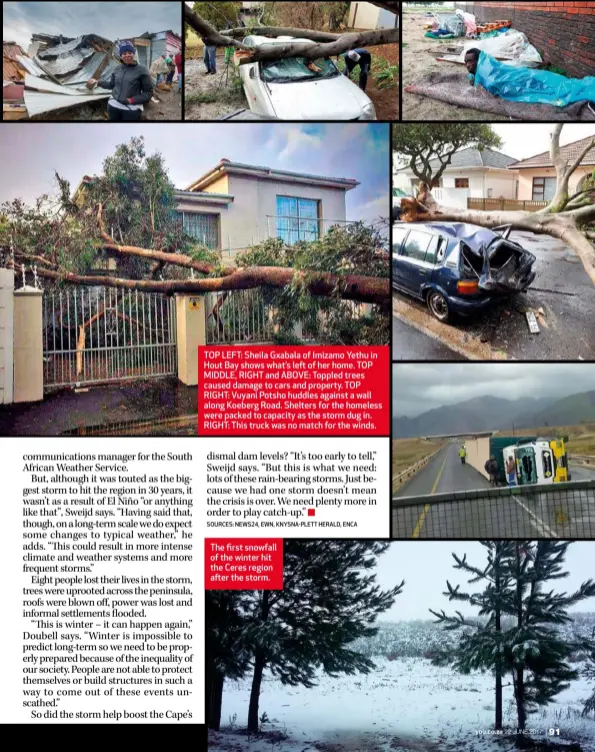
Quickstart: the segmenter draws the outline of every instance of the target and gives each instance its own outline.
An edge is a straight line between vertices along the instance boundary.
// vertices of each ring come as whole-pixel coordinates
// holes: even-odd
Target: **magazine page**
[[[0,474],[2,483],[0,724],[7,727],[106,726],[186,728],[210,752],[595,752],[595,391],[595,2],[485,2],[50,2],[3,2],[3,121],[0,127]]]

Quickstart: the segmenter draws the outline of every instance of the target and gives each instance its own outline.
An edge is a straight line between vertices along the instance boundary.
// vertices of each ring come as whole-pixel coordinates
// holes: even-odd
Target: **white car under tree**
[[[316,59],[309,68],[304,57],[292,57],[274,61],[240,64],[240,76],[251,111],[272,118],[286,120],[377,120],[374,105],[368,96],[344,74],[330,58]],[[243,43],[250,46],[282,44],[292,41],[314,44],[313,40],[284,36],[273,39],[255,35],[244,38]]]

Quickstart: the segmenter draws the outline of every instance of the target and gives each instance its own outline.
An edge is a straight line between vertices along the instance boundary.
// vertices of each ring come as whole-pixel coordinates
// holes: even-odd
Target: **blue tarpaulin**
[[[566,107],[576,102],[585,101],[595,102],[595,77],[586,77],[582,79],[572,79],[552,72],[508,65],[499,61],[482,51],[478,62],[474,85],[483,87],[493,95],[505,100],[537,104],[547,104],[559,107]]]

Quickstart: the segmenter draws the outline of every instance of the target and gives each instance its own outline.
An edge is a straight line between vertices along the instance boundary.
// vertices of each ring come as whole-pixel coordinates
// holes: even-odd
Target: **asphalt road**
[[[458,491],[478,491],[478,498],[471,500],[452,500],[432,504],[424,503],[401,507],[393,502],[392,519],[392,538],[470,538],[559,537],[595,537],[595,495],[592,490],[578,489],[572,492],[538,493],[535,486],[518,496],[485,497],[481,492],[490,487],[488,481],[469,464],[462,465],[458,455],[459,443],[449,443],[394,496],[399,499],[414,496],[427,496]],[[572,481],[595,479],[595,473],[585,468],[571,467]]]
[[[415,328],[393,316],[392,323],[393,338],[392,343],[392,361],[407,360],[419,360],[462,361],[466,359],[439,341],[428,336]]]
[[[535,268],[537,276],[528,292],[517,296],[476,317],[458,318],[450,328],[456,327],[463,341],[467,338],[486,344],[495,352],[500,352],[510,359],[521,360],[595,360],[595,288],[575,253],[561,241],[546,235],[537,235],[527,232],[512,232],[511,237],[536,256]],[[449,359],[431,354],[440,343],[416,330],[412,330],[416,334],[408,333],[406,324],[399,322],[398,332],[410,360]],[[393,292],[411,306],[417,320],[426,312],[431,317],[425,306],[400,293]],[[526,310],[536,311],[540,334],[530,334],[525,315]],[[393,359],[405,359],[400,353],[400,345],[393,339]]]

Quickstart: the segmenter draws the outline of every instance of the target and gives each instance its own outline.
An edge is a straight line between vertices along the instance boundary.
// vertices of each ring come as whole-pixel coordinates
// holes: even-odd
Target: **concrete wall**
[[[479,472],[485,478],[489,479],[489,475],[485,472],[484,465],[490,455],[490,437],[484,437],[476,439],[464,441],[467,453],[466,462]]]
[[[595,69],[595,5],[591,2],[499,2],[492,0],[488,2],[456,3],[456,6],[475,14],[479,23],[502,19],[510,19],[514,28],[525,33],[530,41],[538,50],[546,62],[559,67],[569,75],[576,77],[593,76]]]
[[[533,179],[536,177],[556,177],[556,172],[554,168],[543,168],[525,169],[519,170],[519,200],[533,200]],[[577,192],[578,185],[584,176],[592,174],[593,167],[579,167],[572,176],[569,182],[569,190],[571,195]]]
[[[10,404],[13,400],[13,338],[14,296],[14,270],[0,269],[0,404]]]
[[[443,173],[441,180],[441,188],[445,189],[447,195],[456,197],[456,192],[460,192],[461,196],[473,198],[502,198],[516,199],[518,173],[511,171],[494,169],[485,171],[480,169],[461,168],[449,170]],[[394,185],[410,192],[412,173],[400,173],[395,176]],[[455,178],[469,178],[469,189],[455,188]]]
[[[43,348],[42,325],[42,291],[27,286],[14,292],[14,402],[26,402],[41,401],[43,397]]]

